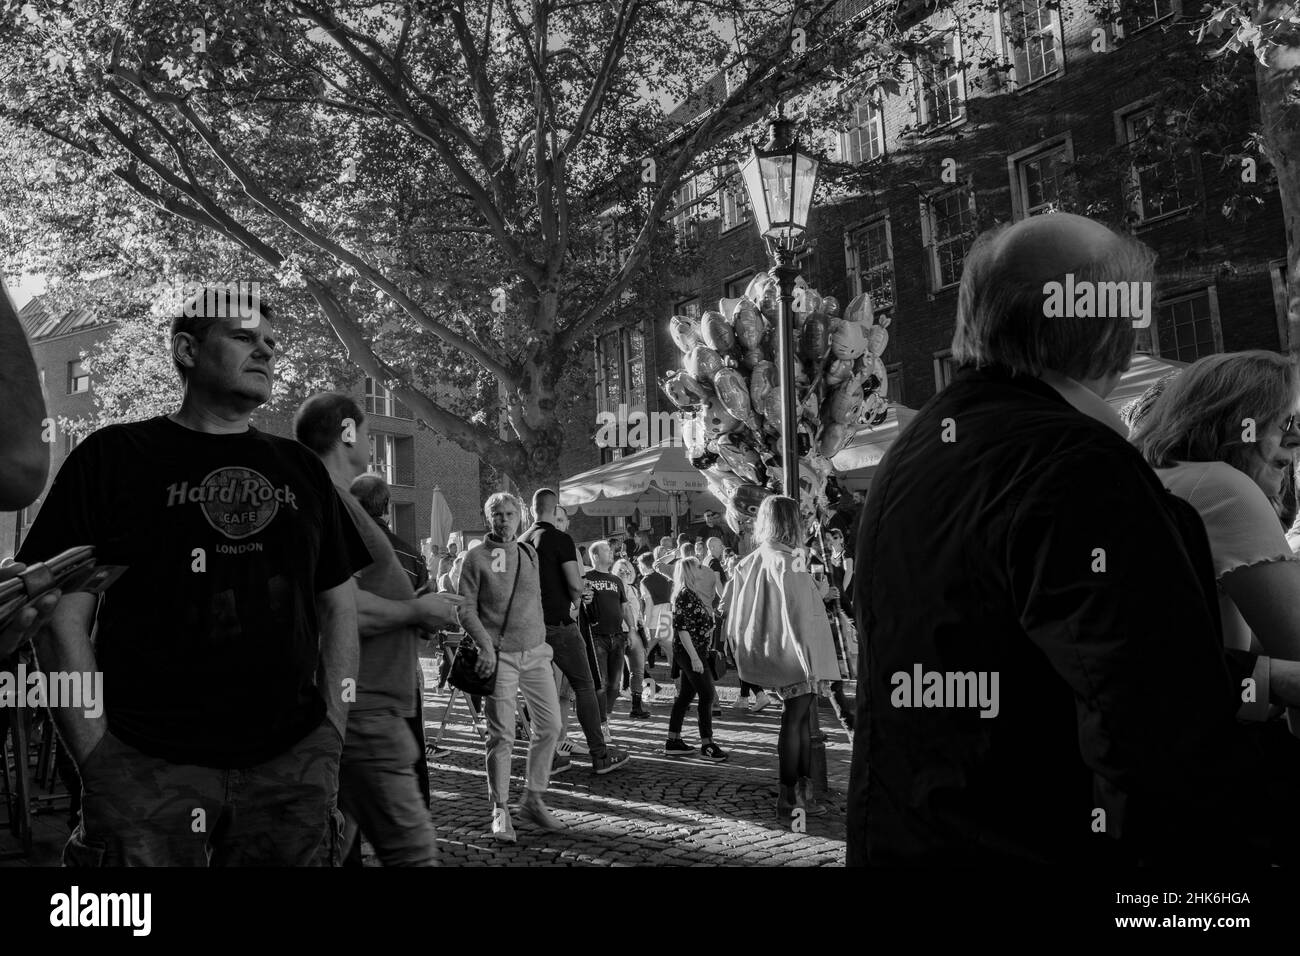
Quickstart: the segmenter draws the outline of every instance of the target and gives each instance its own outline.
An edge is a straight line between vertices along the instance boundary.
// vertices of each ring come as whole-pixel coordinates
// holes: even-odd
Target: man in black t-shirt
[[[71,865],[331,865],[339,859],[338,762],[358,665],[357,621],[351,574],[370,559],[322,464],[299,443],[260,432],[248,424],[251,413],[270,398],[277,343],[267,308],[243,285],[200,293],[172,323],[171,355],[185,389],[178,411],[142,422],[112,425],[92,433],[67,458],[23,546],[21,559],[31,564],[77,545],[93,545],[101,562],[129,568],[102,598],[95,645],[88,638],[97,618],[93,595],[66,594],[36,648],[43,671],[103,673],[104,719],[92,719],[78,707],[56,710],[56,722],[83,779],[83,813],[63,856]]]
[[[635,617],[626,594],[626,587],[622,579],[610,572],[614,558],[608,542],[598,541],[590,547],[594,568],[583,576],[593,592],[594,613],[591,628],[596,650],[596,658],[603,689],[603,716],[606,721],[613,712],[621,687],[622,669],[629,635],[635,627]]]
[[[553,489],[541,488],[534,493],[531,506],[536,522],[518,539],[536,548],[539,562],[539,576],[547,640],[553,651],[553,662],[567,680],[576,697],[577,715],[585,736],[594,769],[598,774],[606,774],[627,764],[630,756],[625,752],[607,744],[602,728],[601,706],[596,692],[592,657],[576,622],[575,604],[583,599],[585,590],[579,569],[577,550],[571,537],[554,525],[559,496]]]

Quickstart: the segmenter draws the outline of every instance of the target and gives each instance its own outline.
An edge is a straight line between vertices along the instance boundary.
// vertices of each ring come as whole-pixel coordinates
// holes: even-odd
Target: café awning
[[[622,457],[562,481],[559,489],[560,503],[566,507],[580,505],[585,514],[603,517],[626,517],[638,511],[644,516],[660,516],[685,513],[692,505],[722,507],[709,492],[704,476],[687,460],[683,445],[665,442],[628,456]]]

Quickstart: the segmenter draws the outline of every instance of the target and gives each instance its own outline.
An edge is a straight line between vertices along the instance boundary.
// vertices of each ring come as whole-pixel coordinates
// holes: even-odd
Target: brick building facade
[[[1258,187],[1262,203],[1247,220],[1225,218],[1221,210],[1244,180],[1241,164],[1222,166],[1194,149],[1161,151],[1163,67],[1195,46],[1178,0],[1153,0],[1137,6],[1124,27],[1098,20],[1081,2],[1004,1],[996,13],[981,4],[959,5],[959,16],[916,3],[906,6],[900,26],[932,52],[914,58],[897,87],[857,76],[836,90],[850,118],[840,130],[803,129],[805,148],[824,151],[829,175],[841,182],[818,190],[801,265],[811,286],[844,302],[866,289],[892,320],[888,350],[889,400],[919,408],[950,380],[950,352],[962,260],[975,235],[992,226],[1054,211],[1080,212],[1128,232],[1158,251],[1153,328],[1139,338],[1139,350],[1187,362],[1216,351],[1286,350],[1285,231],[1276,187]],[[723,168],[682,183],[678,201],[691,207],[673,225],[700,245],[702,267],[684,282],[665,281],[663,302],[640,304],[657,317],[634,320],[643,337],[648,410],[672,409],[656,384],[680,359],[666,329],[669,315],[716,308],[718,298],[739,295],[755,272],[770,268],[738,180]],[[1248,63],[1242,90],[1222,108],[1220,143],[1242,143],[1259,124],[1256,92]],[[574,431],[568,474],[598,465],[601,453]],[[690,120],[689,106],[675,117]]]

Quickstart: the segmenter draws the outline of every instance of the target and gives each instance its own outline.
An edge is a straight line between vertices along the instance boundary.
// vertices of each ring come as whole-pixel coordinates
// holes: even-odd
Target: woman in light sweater
[[[461,624],[480,649],[477,670],[482,678],[497,670],[494,690],[486,702],[488,731],[486,765],[494,838],[504,842],[516,842],[508,805],[511,753],[513,748],[517,695],[522,690],[531,720],[532,731],[525,778],[525,793],[518,806],[520,818],[550,831],[566,828],[545,806],[542,797],[548,787],[553,755],[560,735],[560,710],[552,668],[552,650],[546,641],[536,552],[531,546],[517,542],[516,535],[522,513],[522,503],[512,494],[497,492],[488,499],[483,509],[491,530],[480,547],[466,553],[457,588],[464,599],[460,609]]]
[[[810,793],[812,713],[819,694],[829,693],[829,684],[841,676],[830,626],[823,599],[807,566],[807,558],[800,547],[804,534],[797,502],[787,496],[770,496],[761,503],[754,527],[755,550],[739,561],[724,590],[721,605],[725,614],[725,637],[734,649],[738,675],[743,682],[776,689],[784,704],[778,742],[780,787],[777,805],[778,817],[791,817],[797,808],[812,816],[827,812],[824,805],[813,803]]]

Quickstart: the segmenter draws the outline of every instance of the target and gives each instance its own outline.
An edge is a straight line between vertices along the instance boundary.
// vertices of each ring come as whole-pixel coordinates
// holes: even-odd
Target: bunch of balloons
[[[661,387],[683,414],[683,437],[689,459],[704,475],[713,494],[725,504],[727,522],[736,533],[750,529],[762,499],[782,493],[781,396],[777,368],[778,283],[774,277],[760,273],[750,283],[742,297],[720,300],[718,308],[697,318],[676,315],[670,319],[670,334],[683,356],[683,368],[670,374]],[[827,479],[835,470],[830,460],[847,444],[859,427],[879,424],[887,414],[887,373],[880,356],[888,344],[888,317],[876,321],[869,295],[856,296],[842,313],[836,298],[820,296],[800,278],[796,282],[794,301],[795,388],[797,405],[800,489],[790,496],[799,499],[806,529],[828,517]]]

